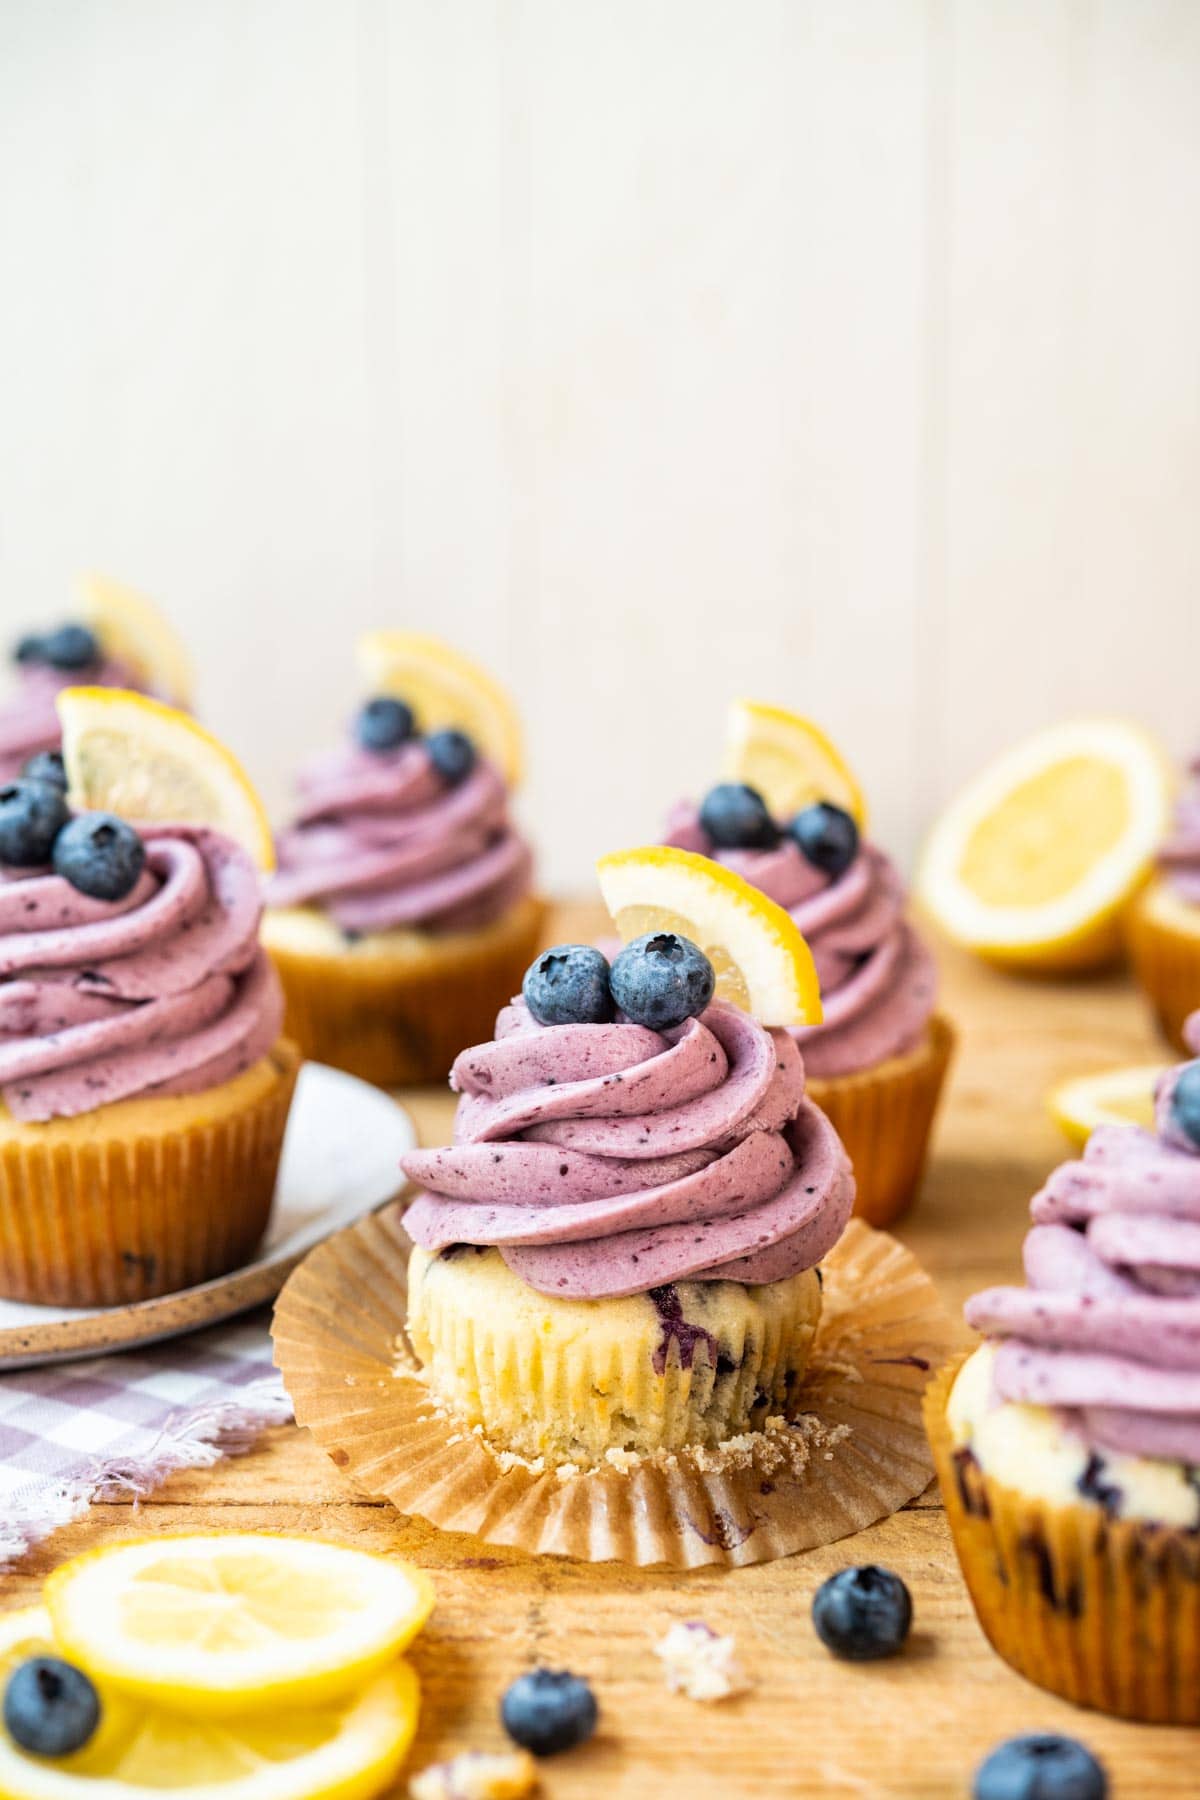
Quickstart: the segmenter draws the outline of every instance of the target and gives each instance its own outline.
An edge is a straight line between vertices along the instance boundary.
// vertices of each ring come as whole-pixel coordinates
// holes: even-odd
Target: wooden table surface
[[[972,1771],[989,1747],[1017,1731],[1052,1729],[1082,1737],[1104,1758],[1120,1800],[1200,1792],[1200,1733],[1128,1725],[1078,1711],[1028,1686],[993,1654],[974,1620],[935,1493],[852,1540],[763,1568],[680,1575],[534,1559],[434,1530],[357,1495],[300,1430],[283,1427],[246,1457],[175,1478],[141,1506],[103,1505],[53,1537],[5,1580],[5,1603],[29,1603],[49,1568],[112,1535],[205,1529],[269,1529],[310,1533],[412,1558],[433,1573],[438,1610],[412,1653],[425,1691],[422,1722],[410,1769],[465,1747],[500,1748],[497,1702],[505,1684],[530,1663],[569,1667],[590,1677],[600,1700],[602,1725],[589,1747],[543,1765],[542,1792],[555,1800],[598,1795],[667,1800],[671,1796],[903,1796],[913,1800],[969,1795]],[[1029,1197],[1067,1147],[1044,1111],[1046,1088],[1068,1074],[1164,1056],[1136,994],[1121,976],[1067,985],[1019,982],[945,951],[943,996],[962,1038],[921,1199],[899,1234],[925,1262],[953,1309],[977,1286],[1015,1276]],[[906,1654],[891,1663],[856,1668],[831,1659],[812,1632],[808,1606],[817,1584],[841,1566],[871,1560],[896,1568],[913,1591],[916,1625]],[[691,1616],[733,1633],[758,1687],[742,1698],[709,1708],[667,1693],[651,1645],[671,1621]],[[444,1137],[451,1109],[445,1093],[404,1095],[427,1142]]]

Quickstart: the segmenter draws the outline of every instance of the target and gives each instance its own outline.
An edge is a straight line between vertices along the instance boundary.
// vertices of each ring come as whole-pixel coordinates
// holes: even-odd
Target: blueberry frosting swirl
[[[132,890],[119,902],[91,899],[48,870],[0,873],[0,1092],[12,1117],[33,1122],[77,1115],[132,1096],[196,1093],[233,1078],[271,1050],[281,1031],[282,1003],[277,979],[257,940],[261,908],[258,872],[245,852],[220,833],[165,825],[145,830],[145,865]]]
[[[402,1167],[422,1190],[406,1214],[405,1226],[416,1243],[433,1252],[461,1242],[496,1246],[515,1273],[540,1292],[566,1298],[602,1298],[649,1292],[682,1279],[774,1282],[816,1265],[841,1235],[853,1204],[854,1184],[846,1154],[827,1119],[804,1095],[804,1068],[788,1032],[767,1030],[734,1008],[715,1002],[699,1017],[661,1033],[630,1023],[540,1026],[520,1000],[500,1013],[495,1041],[464,1051],[453,1066],[451,1085],[461,1094],[452,1146],[408,1153]]]
[[[1090,1446],[1118,1453],[1200,1464],[1200,1147],[1181,1129],[1173,1102],[1181,1069],[1164,1076],[1156,1096],[1156,1131],[1123,1125],[1095,1129],[1081,1159],[1061,1165],[1034,1199],[1023,1256],[1027,1286],[991,1288],[970,1300],[965,1313],[972,1327],[999,1341],[994,1380],[996,1399],[1055,1407]],[[1200,1015],[1194,1014],[1186,1027],[1189,1046],[1200,1051]]]
[[[346,933],[353,936],[407,927],[446,931],[470,929],[493,922],[531,890],[532,860],[528,846],[510,822],[505,784],[495,766],[481,757],[461,783],[450,787],[437,772],[423,743],[415,740],[390,751],[368,751],[351,743],[310,763],[298,780],[300,804],[295,823],[277,840],[278,871],[269,884],[267,898],[271,906],[318,906]]]
[[[66,688],[83,684],[137,689],[142,685],[126,666],[109,657],[84,669],[61,670],[42,663],[18,666],[14,686],[0,710],[0,784],[15,779],[26,761],[39,752],[60,748],[61,732],[56,706],[57,696]]]
[[[1172,831],[1159,853],[1160,866],[1176,893],[1188,903],[1200,905],[1200,758],[1196,758],[1189,767],[1190,784],[1177,802]]]
[[[684,801],[674,808],[667,822],[666,843],[712,857],[738,873],[790,913],[811,948],[821,988],[824,1016],[820,1025],[795,1029],[808,1074],[819,1079],[852,1074],[916,1049],[929,1023],[936,1000],[936,970],[930,953],[905,916],[905,889],[894,863],[876,846],[864,843],[844,873],[834,878],[810,864],[794,840],[784,834],[772,850],[725,849],[713,844],[704,831],[696,805]]]

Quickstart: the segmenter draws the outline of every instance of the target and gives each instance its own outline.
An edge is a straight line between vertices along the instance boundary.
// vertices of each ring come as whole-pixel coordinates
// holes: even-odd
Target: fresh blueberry
[[[606,958],[594,947],[581,944],[563,944],[546,951],[536,959],[527,971],[522,984],[522,993],[533,1017],[545,1025],[607,1022],[613,1018],[615,1009],[610,986],[610,969]]]
[[[859,842],[858,826],[852,816],[842,808],[827,802],[817,802],[798,813],[789,826],[789,833],[810,864],[835,878],[845,872],[857,854]]]
[[[21,867],[36,867],[49,861],[57,837],[70,816],[62,791],[50,783],[36,779],[20,778],[0,788],[0,863]]]
[[[477,754],[474,744],[466,734],[458,730],[444,729],[433,733],[426,739],[426,749],[434,768],[448,785],[455,786],[465,780],[475,766]]]
[[[52,750],[39,752],[28,759],[22,766],[21,775],[25,779],[41,781],[56,787],[65,794],[67,786],[67,777],[61,752]]]
[[[11,654],[12,660],[19,664],[29,664],[45,661],[44,639],[41,634],[30,633],[20,637],[13,646]]]
[[[63,1757],[81,1749],[93,1736],[100,1720],[100,1702],[94,1685],[81,1669],[57,1657],[39,1656],[23,1661],[12,1673],[4,1693],[3,1716],[8,1733],[21,1748],[40,1757]]]
[[[119,900],[130,892],[141,874],[145,859],[145,849],[140,836],[128,823],[108,813],[94,812],[79,815],[63,828],[54,844],[53,865],[56,872],[80,892],[91,897],[109,901]]]
[[[905,1583],[894,1572],[874,1565],[846,1568],[825,1581],[814,1596],[811,1615],[819,1638],[836,1656],[853,1661],[877,1660],[898,1653],[906,1640],[912,1621],[912,1601]]]
[[[701,826],[713,844],[721,848],[772,849],[778,844],[779,832],[762,797],[754,788],[742,783],[722,783],[711,789],[702,803],[699,816]]]
[[[518,1677],[504,1693],[501,1704],[501,1717],[504,1728],[516,1743],[538,1757],[549,1756],[577,1746],[591,1736],[597,1725],[598,1709],[594,1694],[586,1681],[568,1672],[537,1668]]]
[[[415,720],[412,710],[404,701],[388,696],[379,696],[368,701],[361,709],[357,717],[355,730],[359,744],[369,751],[384,752],[398,747],[413,737],[415,732]]]
[[[41,644],[41,658],[60,670],[75,670],[87,667],[100,661],[100,649],[94,634],[83,625],[67,624],[46,635]]]
[[[977,1770],[972,1789],[973,1800],[1106,1800],[1109,1784],[1102,1764],[1078,1741],[1054,1734],[1033,1734],[1017,1737],[1000,1744]]]
[[[1200,1060],[1193,1060],[1182,1067],[1178,1073],[1171,1101],[1171,1111],[1175,1122],[1185,1135],[1200,1148]]]
[[[610,981],[613,998],[629,1020],[656,1030],[669,1028],[703,1012],[713,997],[715,977],[711,962],[695,944],[686,938],[671,932],[651,932],[634,940],[621,951],[612,965]]]

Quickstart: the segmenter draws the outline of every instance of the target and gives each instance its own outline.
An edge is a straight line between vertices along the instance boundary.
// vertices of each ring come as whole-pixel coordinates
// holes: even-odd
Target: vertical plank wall
[[[1069,708],[1130,709],[1157,723],[1176,751],[1200,739],[1194,672],[1200,656],[1200,10],[1182,0],[607,0],[0,0],[0,622],[9,629],[62,609],[72,570],[95,563],[160,594],[194,642],[206,715],[242,749],[278,805],[293,760],[333,730],[353,698],[352,633],[389,617],[457,636],[513,683],[530,726],[527,800],[551,882],[582,887],[596,851],[651,833],[668,798],[710,778],[726,696],[740,690],[810,709],[843,739],[871,789],[879,832],[907,855],[937,800],[1007,735]]]

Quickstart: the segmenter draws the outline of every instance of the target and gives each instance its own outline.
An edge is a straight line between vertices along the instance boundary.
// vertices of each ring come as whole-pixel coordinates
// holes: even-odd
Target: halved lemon
[[[1050,1116],[1077,1148],[1082,1148],[1093,1130],[1103,1124],[1134,1124],[1150,1130],[1154,1123],[1154,1093],[1157,1082],[1166,1071],[1166,1064],[1143,1064],[1114,1068],[1097,1074],[1069,1079],[1054,1087],[1046,1098]]]
[[[191,706],[192,674],[190,660],[180,638],[153,603],[138,592],[96,574],[82,575],[77,585],[82,612],[106,654],[129,667],[151,693],[180,708]]]
[[[475,662],[437,638],[410,632],[384,629],[365,634],[358,643],[359,663],[371,692],[396,696],[409,704],[423,733],[448,727],[464,731],[499,768],[510,786],[516,786],[522,775],[522,731],[513,702],[503,687]]]
[[[809,946],[789,913],[741,877],[702,855],[669,847],[653,846],[609,854],[596,863],[601,894],[624,943],[650,931],[671,931],[687,937],[705,951],[716,973],[716,997],[738,1005],[766,1026],[800,1026],[820,1023],[822,1012],[818,980]]]
[[[91,1741],[72,1756],[51,1760],[28,1754],[0,1727],[0,1794],[7,1800],[136,1800],[168,1790],[189,1800],[368,1800],[391,1786],[411,1746],[420,1709],[417,1676],[407,1664],[397,1660],[354,1695],[293,1714],[270,1713],[228,1720],[198,1719],[148,1706],[97,1683],[102,1705],[101,1724]],[[18,1664],[31,1655],[64,1654],[45,1608],[32,1608],[0,1617],[0,1686]]]
[[[786,818],[819,800],[829,801],[852,814],[861,831],[866,827],[865,799],[856,779],[832,741],[811,720],[777,707],[744,700],[733,701],[727,718],[726,743],[722,772],[725,778],[746,783],[758,790],[775,818]]]
[[[256,1534],[217,1534],[122,1543],[98,1549],[61,1566],[45,1582],[45,1600],[62,1653],[113,1686],[174,1710],[211,1715],[322,1705],[339,1699],[396,1658],[421,1628],[435,1603],[432,1585],[423,1571],[398,1559],[378,1557],[314,1539]]]
[[[1045,972],[1095,966],[1120,952],[1119,914],[1147,876],[1169,820],[1172,791],[1171,766],[1156,741],[1136,724],[1114,719],[1081,719],[1046,728],[998,757],[947,807],[930,835],[918,872],[917,889],[924,904],[952,938],[992,960]]]
[[[63,690],[57,700],[71,805],[80,810],[107,810],[137,823],[169,823],[209,826],[238,840],[264,871],[275,866],[270,823],[254,788],[233,753],[188,715],[140,694],[110,688],[82,687]]]

